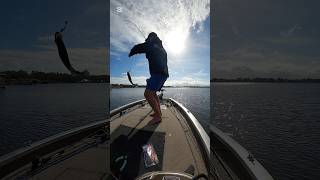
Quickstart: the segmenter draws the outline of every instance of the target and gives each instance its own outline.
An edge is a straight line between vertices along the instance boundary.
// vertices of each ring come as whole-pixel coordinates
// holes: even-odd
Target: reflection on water
[[[109,94],[108,84],[48,84],[44,85],[14,86],[9,86],[4,90],[0,90],[0,124],[0,155],[8,153],[18,148],[28,145],[29,143],[37,141],[66,130],[81,126],[99,120],[105,119],[109,108],[107,107],[108,103],[107,95]],[[165,92],[165,97],[173,97],[187,107],[197,117],[204,127],[207,127],[210,118],[209,113],[209,88],[168,88]],[[112,89],[111,93],[110,106],[113,109],[121,105],[137,100],[142,99],[144,90],[143,88],[132,88],[128,89]]]
[[[0,90],[0,124],[0,155],[10,152],[20,147],[25,146],[31,142],[37,141],[60,132],[84,125],[99,120],[106,119],[108,110],[107,105],[108,84],[47,84],[45,85],[7,86],[5,90]]]
[[[211,122],[226,133],[230,133],[237,141],[254,154],[257,159],[265,166],[276,179],[320,179],[318,171],[320,146],[320,94],[320,84],[270,83],[214,83],[211,88],[213,116]],[[105,118],[108,110],[107,104],[108,84],[48,84],[46,85],[22,86],[9,86],[4,90],[0,90],[0,155],[7,153],[15,149],[26,145],[29,141],[33,142],[66,130]],[[165,97],[172,97],[187,107],[199,120],[206,129],[210,118],[209,93],[209,88],[166,88]],[[110,110],[119,106],[143,98],[143,88],[132,88],[128,89],[111,89]]]
[[[205,129],[208,129],[209,124],[210,120],[210,89],[208,88],[166,88],[164,92],[164,98],[173,98],[182,104],[192,112],[193,114],[200,122]],[[133,101],[139,100],[144,98],[143,95],[145,88],[121,88],[119,89],[112,89],[110,93],[110,109],[115,109],[115,108]]]
[[[232,134],[233,138],[254,154],[276,179],[320,179],[320,174],[318,170],[320,158],[320,120],[320,84],[270,83],[215,83],[211,85],[213,113],[214,118],[212,123],[225,132]]]

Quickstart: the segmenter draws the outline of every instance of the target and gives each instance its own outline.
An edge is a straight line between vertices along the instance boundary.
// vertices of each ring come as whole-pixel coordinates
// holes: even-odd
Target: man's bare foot
[[[154,113],[150,114],[151,117],[155,117],[156,115],[156,113]],[[162,113],[161,116],[162,118]]]
[[[161,122],[162,121],[161,117],[155,117],[148,123],[152,124],[156,124]]]

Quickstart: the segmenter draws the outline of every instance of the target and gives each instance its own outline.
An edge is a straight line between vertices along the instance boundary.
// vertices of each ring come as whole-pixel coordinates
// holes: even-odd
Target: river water
[[[210,88],[166,88],[164,97],[172,97],[188,108],[197,118],[207,131],[210,123],[211,123],[230,135],[254,155],[272,175],[276,179],[320,179],[319,173],[320,151],[320,84],[278,83],[213,83]],[[48,84],[44,85],[16,86],[9,86],[4,90],[0,90],[0,155],[8,153],[18,148],[66,130],[106,118],[108,109],[108,84]],[[143,98],[144,88],[123,88],[110,90],[110,110],[130,102]],[[210,121],[210,104],[212,109],[212,115]],[[210,94],[213,98],[210,103]]]
[[[211,85],[213,113],[212,123],[225,132],[232,134],[233,138],[237,141],[253,154],[273,176],[276,179],[286,180],[293,179],[320,179],[320,169],[319,171],[320,154],[320,84],[294,83],[215,83]]]
[[[208,130],[210,121],[210,88],[166,88],[164,92],[164,98],[173,98],[182,104],[191,111],[200,122],[204,128]],[[120,106],[128,103],[134,101],[139,100],[144,98],[143,94],[145,89],[143,88],[122,88],[120,89],[112,89],[110,93],[110,108],[113,109]]]
[[[99,120],[106,119],[108,110],[107,105],[108,84],[45,84],[43,85],[6,86],[6,89],[0,89],[0,156],[16,149],[58,133],[67,130],[84,125]]]

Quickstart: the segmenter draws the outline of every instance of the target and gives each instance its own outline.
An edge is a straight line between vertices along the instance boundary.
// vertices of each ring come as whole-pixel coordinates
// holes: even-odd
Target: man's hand
[[[127,56],[130,57],[134,55],[133,51],[132,50],[131,48],[129,55]]]

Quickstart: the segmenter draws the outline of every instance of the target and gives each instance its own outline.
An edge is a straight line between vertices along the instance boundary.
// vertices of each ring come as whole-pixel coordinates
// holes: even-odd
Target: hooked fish
[[[65,20],[65,25],[59,32],[55,32],[55,42],[57,46],[59,54],[59,56],[66,68],[73,74],[84,74],[84,72],[81,72],[74,69],[71,64],[68,55],[68,53],[62,38],[62,33],[66,28],[68,22],[66,21]]]
[[[133,86],[138,86],[138,84],[134,84],[132,81],[131,75],[130,74],[128,70],[127,75],[128,79]]]

